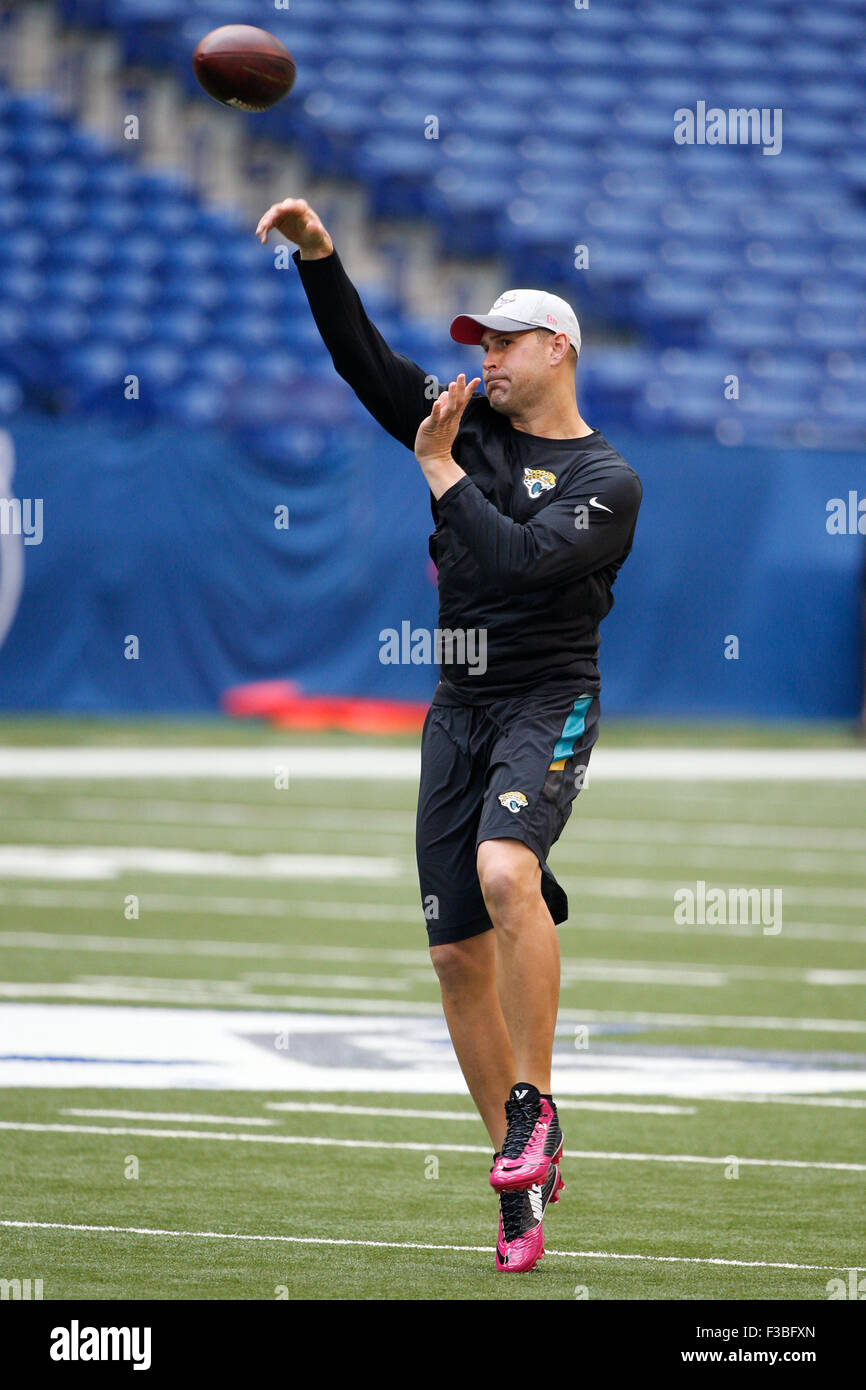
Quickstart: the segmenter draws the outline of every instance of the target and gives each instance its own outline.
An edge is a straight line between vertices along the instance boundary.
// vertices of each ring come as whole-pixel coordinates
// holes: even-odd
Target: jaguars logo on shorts
[[[528,804],[528,799],[521,791],[512,790],[503,793],[499,795],[498,800],[503,807],[513,813],[517,813]]]
[[[531,498],[537,498],[544,492],[555,487],[557,480],[556,476],[548,470],[525,467],[523,481]]]

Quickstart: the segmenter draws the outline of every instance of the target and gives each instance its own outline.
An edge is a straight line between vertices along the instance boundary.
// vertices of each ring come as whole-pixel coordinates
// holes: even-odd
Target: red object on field
[[[270,681],[232,688],[222,696],[223,710],[234,717],[267,719],[278,728],[313,730],[332,728],[359,733],[408,733],[421,731],[428,708],[426,703],[375,699],[367,697],[306,695],[298,685],[290,681]]]
[[[296,683],[285,680],[259,682],[231,688],[223,694],[221,702],[226,713],[236,717],[253,717],[268,718],[283,701],[301,695],[301,688]]]

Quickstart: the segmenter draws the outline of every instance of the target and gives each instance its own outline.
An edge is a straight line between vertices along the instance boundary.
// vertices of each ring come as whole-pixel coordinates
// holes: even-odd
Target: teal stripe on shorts
[[[573,754],[575,744],[584,732],[587,712],[595,697],[591,695],[586,695],[575,700],[572,710],[567,717],[560,736],[555,746],[552,761],[557,761],[570,758]]]

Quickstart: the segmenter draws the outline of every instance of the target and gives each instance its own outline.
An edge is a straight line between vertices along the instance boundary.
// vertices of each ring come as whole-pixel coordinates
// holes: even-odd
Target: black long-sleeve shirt
[[[598,431],[576,439],[550,439],[520,432],[478,391],[466,406],[451,453],[466,475],[431,504],[436,527],[428,547],[438,570],[440,631],[486,633],[486,668],[453,659],[461,650],[444,644],[437,700],[481,703],[541,688],[590,693],[600,692],[598,625],[613,605],[612,584],[631,549],[642,491],[638,476]],[[391,350],[370,320],[336,252],[319,260],[301,260],[298,251],[293,255],[315,320],[337,370],[384,429],[411,450],[421,421],[429,415],[438,389],[431,390],[432,375],[407,358]]]

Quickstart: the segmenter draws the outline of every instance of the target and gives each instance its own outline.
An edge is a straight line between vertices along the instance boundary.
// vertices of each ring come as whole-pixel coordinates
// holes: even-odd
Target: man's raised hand
[[[435,401],[430,414],[421,424],[417,432],[414,451],[435,498],[439,498],[448,488],[465,475],[451,455],[451,449],[465,408],[480,382],[480,378],[475,378],[467,383],[465,375],[461,373]]]
[[[304,199],[289,198],[271,206],[259,221],[256,232],[262,244],[266,244],[271,229],[279,230],[287,239],[296,243],[300,249],[302,259],[316,259],[326,257],[333,252],[333,243],[317,214]]]
[[[450,457],[451,448],[457,433],[463,412],[479,383],[481,378],[474,378],[467,384],[465,374],[461,373],[435,401],[431,413],[420,425],[416,437],[414,453],[423,467],[426,461],[444,460]]]

